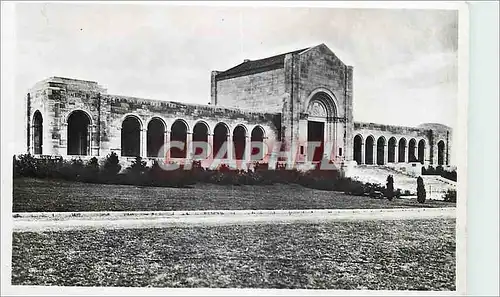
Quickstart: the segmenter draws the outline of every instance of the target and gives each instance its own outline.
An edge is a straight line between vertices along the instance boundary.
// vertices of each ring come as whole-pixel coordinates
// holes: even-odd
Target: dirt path
[[[31,231],[35,232],[92,229],[150,228],[161,228],[175,226],[208,225],[241,224],[270,223],[313,222],[365,220],[395,220],[441,218],[455,218],[455,208],[416,208],[412,209],[373,209],[351,210],[258,210],[228,211],[192,211],[184,212],[180,211],[170,212],[92,212],[70,213],[20,213],[14,215],[13,224],[13,232],[24,232]]]

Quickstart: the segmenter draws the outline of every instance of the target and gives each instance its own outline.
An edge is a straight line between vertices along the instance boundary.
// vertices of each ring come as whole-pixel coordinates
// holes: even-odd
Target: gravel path
[[[58,231],[84,229],[162,228],[176,226],[203,225],[244,224],[267,223],[311,222],[334,221],[379,220],[423,219],[436,218],[456,218],[456,208],[415,208],[413,209],[370,209],[348,210],[327,209],[315,210],[252,210],[230,211],[225,210],[217,211],[183,211],[151,212],[90,212],[68,213],[15,213],[13,221],[13,232],[29,232]]]

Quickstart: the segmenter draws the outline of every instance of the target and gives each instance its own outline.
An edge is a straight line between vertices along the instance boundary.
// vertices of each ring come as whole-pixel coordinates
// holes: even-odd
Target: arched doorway
[[[336,129],[336,124],[335,119],[337,116],[337,110],[334,99],[327,90],[319,90],[312,94],[307,102],[306,110],[307,118],[307,160],[315,162],[322,161],[325,151],[325,141],[332,141],[332,146]],[[331,159],[331,151],[328,151],[328,158]],[[328,150],[333,148],[326,148]]]
[[[67,123],[67,155],[88,155],[90,150],[90,139],[89,126],[91,122],[89,116],[85,111],[77,110],[72,112],[68,118]]]
[[[234,159],[237,160],[244,160],[245,156],[246,140],[246,130],[243,126],[239,125],[233,130],[233,139],[234,155]]]
[[[399,141],[398,146],[398,162],[402,163],[406,162],[405,158],[406,154],[406,140],[405,138],[401,138]]]
[[[393,137],[392,136],[389,140],[388,145],[388,163],[392,163],[396,162],[395,156],[396,150],[396,139]]]
[[[42,154],[43,140],[43,118],[40,112],[38,110],[34,112],[33,119],[33,153],[37,155]]]
[[[228,126],[223,123],[219,123],[215,126],[214,130],[213,141],[213,154],[214,158],[227,159],[227,142],[229,131]],[[225,153],[222,155],[220,155],[219,152],[222,154],[222,149]]]
[[[258,126],[257,126],[252,129],[251,136],[251,145],[252,150],[251,151],[251,160],[254,161],[259,161],[263,159],[264,157],[264,142],[263,144],[264,136],[264,131],[262,127]]]
[[[184,121],[180,120],[176,120],[171,127],[170,139],[172,146],[170,149],[170,154],[171,158],[186,158],[187,149],[187,133],[188,129],[187,125]],[[176,147],[173,142],[177,142],[178,144]]]
[[[444,160],[445,144],[442,140],[438,142],[438,165],[444,165]]]
[[[361,135],[357,135],[354,137],[353,150],[353,156],[358,165],[362,164],[362,157],[363,151],[362,153],[363,140]]]
[[[365,145],[365,164],[372,165],[374,164],[373,156],[374,144],[374,140],[373,136],[370,136],[366,138]]]
[[[193,158],[200,159],[204,159],[208,157],[210,150],[208,143],[208,125],[203,122],[199,122],[194,125],[193,131],[193,143],[196,143],[196,145],[193,145]]]
[[[416,140],[411,138],[408,144],[408,162],[417,162],[418,160],[416,156]]]
[[[425,142],[423,139],[418,142],[418,161],[422,164],[424,164],[425,154]]]
[[[147,157],[162,157],[163,153],[160,151],[165,143],[165,132],[166,128],[165,124],[162,119],[156,118],[152,118],[148,124],[147,131]]]
[[[124,156],[133,157],[140,156],[140,150],[141,146],[140,142],[141,136],[141,128],[142,126],[140,121],[137,117],[133,116],[127,116],[122,124],[121,135],[121,155]]]
[[[384,159],[385,153],[384,155],[385,145],[386,142],[384,137],[382,136],[378,138],[377,143],[377,165],[383,165],[385,164]]]

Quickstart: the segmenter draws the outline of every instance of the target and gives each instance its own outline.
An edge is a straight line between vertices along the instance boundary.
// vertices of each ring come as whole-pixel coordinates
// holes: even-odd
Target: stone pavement
[[[162,228],[176,226],[194,226],[236,224],[277,223],[307,222],[314,223],[333,221],[380,220],[397,220],[443,218],[456,218],[456,208],[402,208],[400,209],[347,209],[343,210],[335,209],[287,210],[225,210],[203,211],[170,211],[148,212],[84,212],[62,213],[17,213],[13,215],[13,232],[33,232],[94,229],[148,228]]]

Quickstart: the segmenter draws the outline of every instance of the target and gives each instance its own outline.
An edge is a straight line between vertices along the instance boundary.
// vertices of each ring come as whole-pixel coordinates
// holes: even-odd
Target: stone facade
[[[326,158],[340,165],[355,161],[359,164],[378,164],[418,162],[428,164],[449,164],[451,141],[451,128],[438,124],[424,124],[418,127],[405,127],[353,122],[353,67],[344,64],[325,44],[313,47],[254,61],[246,60],[241,64],[225,71],[211,71],[211,105],[200,105],[111,95],[96,82],[57,77],[53,77],[37,83],[27,94],[27,150],[33,154],[71,156],[75,155],[104,156],[113,151],[122,156],[155,157],[151,153],[162,144],[168,145],[169,141],[180,140],[187,142],[181,157],[187,160],[196,154],[191,142],[201,140],[212,146],[222,139],[235,146],[228,146],[229,157],[249,161],[252,153],[251,141],[267,143],[266,154],[275,142],[281,142],[282,148],[295,150],[297,162]],[[319,141],[319,150],[309,145],[313,141]],[[245,153],[244,157],[236,157],[241,149]],[[413,159],[408,154],[410,150],[416,155]]]

